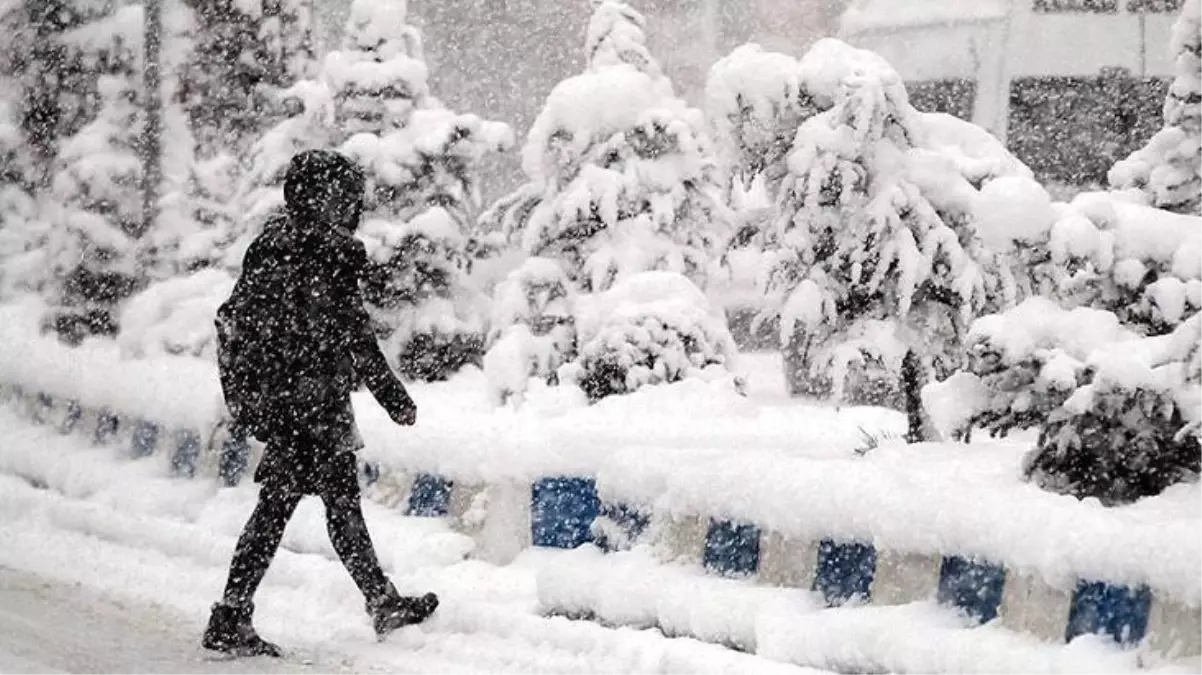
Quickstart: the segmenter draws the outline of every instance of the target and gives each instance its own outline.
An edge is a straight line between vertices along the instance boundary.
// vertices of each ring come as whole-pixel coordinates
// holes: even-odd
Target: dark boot
[[[378,637],[382,638],[401,627],[423,622],[435,611],[439,603],[437,596],[431,592],[419,597],[401,596],[390,582],[382,595],[367,603],[367,610],[373,620],[373,625]]]
[[[218,603],[213,606],[210,620],[204,635],[202,643],[205,648],[230,654],[237,657],[260,656],[282,657],[282,651],[278,646],[260,638],[252,625],[253,604],[237,606]]]

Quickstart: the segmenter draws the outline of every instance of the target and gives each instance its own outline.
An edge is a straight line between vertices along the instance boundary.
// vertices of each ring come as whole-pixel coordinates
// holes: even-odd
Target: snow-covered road
[[[0,672],[572,672],[805,672],[798,668],[692,640],[668,638],[653,630],[616,629],[538,614],[534,575],[557,552],[530,551],[505,568],[464,559],[469,542],[434,519],[407,518],[371,503],[366,510],[385,566],[403,592],[429,589],[440,593],[445,603],[431,623],[401,631],[382,644],[375,641],[354,585],[337,563],[326,539],[320,504],[312,499],[302,504],[258,597],[260,632],[297,653],[286,662],[260,659],[231,662],[213,659],[196,646],[211,602],[218,596],[237,533],[253,503],[254,488],[218,489],[212,482],[167,480],[161,456],[132,462],[118,457],[121,447],[99,447],[24,422],[7,409],[0,409],[0,586]]]

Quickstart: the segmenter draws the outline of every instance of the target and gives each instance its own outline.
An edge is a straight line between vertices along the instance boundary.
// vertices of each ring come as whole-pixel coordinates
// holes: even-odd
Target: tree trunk
[[[925,431],[921,397],[921,389],[923,385],[923,376],[920,360],[914,350],[908,350],[903,360],[901,374],[901,386],[903,394],[908,422],[908,428],[906,439],[907,443],[918,443],[927,440]]]

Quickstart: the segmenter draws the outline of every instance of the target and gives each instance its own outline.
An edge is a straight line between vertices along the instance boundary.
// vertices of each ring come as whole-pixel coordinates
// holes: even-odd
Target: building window
[[[1012,83],[1007,137],[1009,149],[1033,170],[1040,182],[1092,189],[1104,186],[1109,168],[1145,143],[1163,125],[1161,112],[1169,81],[1158,78],[1138,78],[1116,68],[1092,77],[1061,77],[1051,76],[1019,78]]]
[[[945,79],[910,82],[906,83],[910,103],[917,109],[926,112],[938,112],[950,114],[959,118],[971,121],[976,94],[976,79]]]
[[[1127,8],[1129,12],[1146,12],[1153,13],[1176,12],[1181,8],[1182,0],[1128,0]]]
[[[1117,13],[1119,0],[1034,0],[1034,6],[1035,12],[1050,13],[1084,12],[1101,13]],[[1141,0],[1129,0],[1136,3]]]

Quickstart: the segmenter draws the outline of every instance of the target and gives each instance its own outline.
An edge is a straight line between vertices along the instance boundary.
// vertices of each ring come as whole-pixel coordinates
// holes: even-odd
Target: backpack
[[[265,376],[269,371],[265,362],[269,347],[263,343],[262,334],[256,332],[250,321],[251,316],[245,285],[236,284],[230,298],[218,308],[215,322],[217,337],[217,357],[219,378],[233,428],[265,441],[269,430],[268,420],[271,416],[268,409],[270,385]]]

